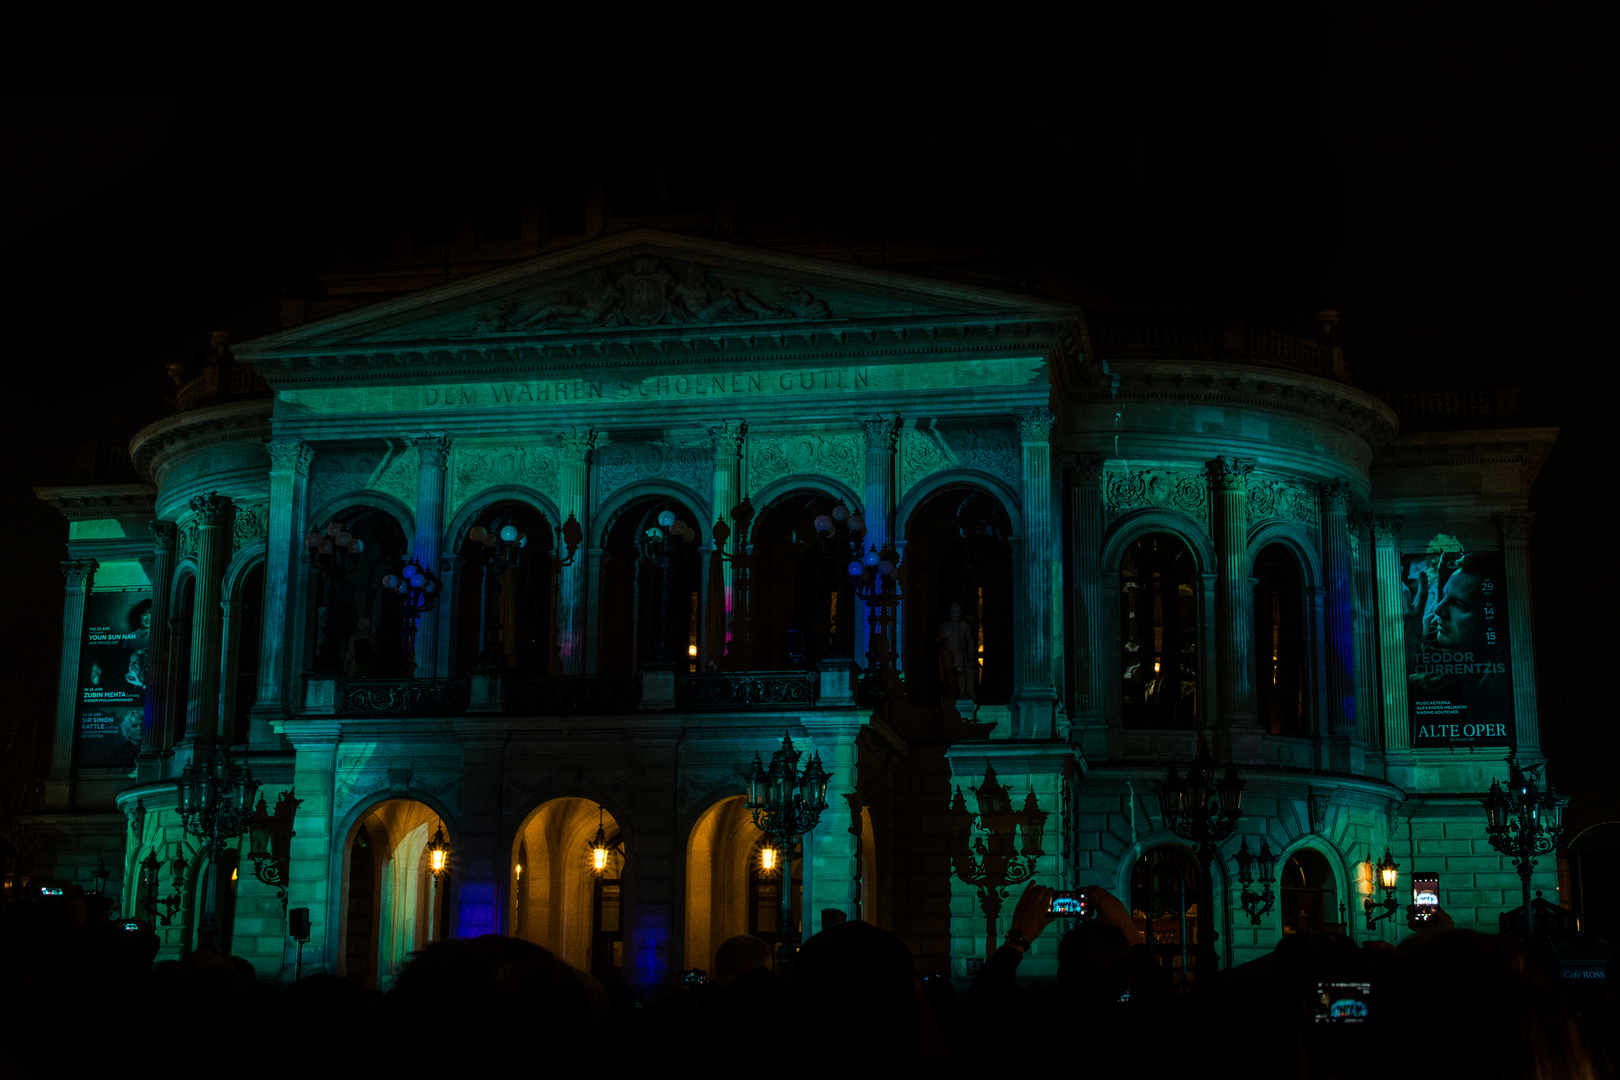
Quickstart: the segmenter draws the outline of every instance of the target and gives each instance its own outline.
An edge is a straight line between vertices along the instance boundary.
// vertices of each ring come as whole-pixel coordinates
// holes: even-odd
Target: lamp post
[[[1366,927],[1370,932],[1378,921],[1391,918],[1399,908],[1399,903],[1395,895],[1399,877],[1399,866],[1394,860],[1387,847],[1383,857],[1375,866],[1379,885],[1384,890],[1385,898],[1381,901],[1376,901],[1369,896],[1364,901],[1363,906],[1366,919]],[[1381,910],[1383,914],[1374,914]]]
[[[860,559],[850,561],[847,567],[857,595],[866,602],[868,609],[869,646],[866,655],[868,664],[860,684],[869,701],[881,701],[886,696],[889,655],[886,629],[892,622],[892,611],[899,603],[897,572],[898,555],[893,547],[886,543],[881,553],[871,546]]]
[[[416,668],[415,645],[421,617],[433,609],[438,595],[438,583],[436,577],[416,560],[406,560],[397,574],[388,574],[382,580],[383,587],[399,595],[402,609],[402,665],[406,678],[414,678]]]
[[[315,670],[323,675],[336,673],[341,665],[337,642],[335,621],[338,584],[358,565],[359,557],[365,550],[364,541],[352,535],[343,523],[334,519],[323,529],[312,530],[306,537],[305,544],[319,584],[319,600],[324,613],[321,622],[321,639],[316,651]]]
[[[658,513],[653,524],[645,528],[638,540],[642,559],[656,565],[660,572],[660,605],[658,637],[649,660],[660,664],[669,662],[668,629],[670,598],[670,566],[673,545],[678,542],[691,543],[697,538],[694,530],[671,509],[666,508]]]
[[[165,897],[159,898],[160,872],[163,865],[154,848],[139,865],[139,907],[160,921],[161,925],[166,926],[171,924],[174,911],[182,904],[178,892]]]
[[[1040,809],[1033,790],[1027,794],[1021,811],[1014,809],[1010,790],[999,782],[993,766],[987,766],[983,783],[974,791],[978,812],[969,811],[961,788],[957,786],[950,808],[952,823],[950,848],[952,868],[958,878],[975,889],[986,924],[986,943],[992,955],[998,945],[998,916],[1010,889],[1033,878],[1039,859],[1045,854],[1042,844],[1048,812]]]
[[[800,772],[796,765],[803,753],[795,749],[789,735],[785,732],[781,747],[774,753],[769,768],[763,765],[757,752],[750,777],[749,799],[746,806],[752,813],[753,824],[776,843],[782,865],[780,928],[778,966],[784,973],[793,958],[797,933],[792,921],[792,891],[791,852],[799,837],[814,830],[827,806],[826,795],[830,777],[823,767],[817,752]]]
[[[1238,880],[1242,886],[1241,903],[1244,910],[1250,917],[1252,925],[1260,925],[1263,916],[1271,910],[1274,902],[1273,884],[1275,879],[1276,855],[1270,851],[1268,838],[1262,837],[1259,853],[1250,853],[1245,836],[1235,857],[1238,867]],[[1258,881],[1261,887],[1260,892],[1251,891],[1250,885]],[[1258,880],[1255,875],[1254,870],[1258,870]]]
[[[604,874],[607,870],[610,851],[604,825],[604,809],[599,805],[599,825],[591,845],[592,863],[593,872],[598,875]]]
[[[261,794],[250,822],[250,858],[254,864],[254,872],[259,881],[276,890],[285,914],[288,901],[288,876],[290,861],[290,841],[295,835],[292,828],[297,809],[302,801],[295,796],[291,789],[280,793],[274,814],[270,813],[265,799]]]
[[[1506,790],[1494,778],[1490,790],[1482,800],[1486,813],[1487,836],[1494,850],[1512,858],[1521,880],[1525,917],[1526,938],[1533,941],[1535,933],[1531,900],[1531,881],[1537,857],[1554,851],[1562,831],[1562,811],[1568,800],[1558,794],[1550,779],[1543,790],[1538,783],[1539,765],[1521,769],[1511,754],[1508,759],[1510,778]]]
[[[202,841],[202,853],[206,856],[207,876],[204,886],[199,949],[211,952],[217,951],[215,919],[217,865],[227,841],[240,835],[249,828],[254,797],[259,785],[245,765],[237,767],[220,753],[199,766],[189,763],[177,781],[178,807],[184,829]]]
[[[442,820],[438,826],[434,836],[427,846],[429,858],[429,869],[437,887],[438,882],[449,874],[451,847],[444,834]]]
[[[1242,792],[1246,782],[1237,776],[1234,764],[1228,763],[1223,777],[1217,782],[1207,744],[1200,735],[1198,752],[1184,779],[1178,776],[1175,765],[1169,766],[1167,778],[1156,784],[1164,823],[1178,836],[1191,842],[1195,847],[1201,871],[1198,929],[1199,945],[1196,978],[1206,984],[1212,979],[1217,961],[1213,909],[1213,881],[1210,868],[1220,842],[1230,836],[1242,814]]]

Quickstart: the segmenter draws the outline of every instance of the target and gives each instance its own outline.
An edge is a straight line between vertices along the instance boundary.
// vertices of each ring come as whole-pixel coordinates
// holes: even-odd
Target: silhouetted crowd
[[[68,885],[47,896],[37,884],[0,914],[0,1076],[122,1075],[173,1072],[226,1076],[355,1076],[442,1070],[558,1075],[574,1070],[596,1075],[902,1076],[942,1069],[1041,1076],[1311,1078],[1394,1076],[1412,1080],[1615,1079],[1615,964],[1601,986],[1570,987],[1539,948],[1452,927],[1445,913],[1407,925],[1411,933],[1398,947],[1322,933],[1290,933],[1266,956],[1178,987],[1120,901],[1101,888],[1082,889],[1094,918],[1053,919],[1049,889],[1031,884],[1019,898],[1005,942],[980,967],[964,995],[941,975],[918,976],[909,948],[894,934],[857,920],[830,925],[804,941],[783,975],[768,943],[745,935],[724,941],[704,979],[693,973],[649,1001],[638,1001],[621,982],[603,983],[529,941],[493,936],[437,942],[416,954],[384,995],[323,972],[283,985],[259,979],[247,961],[199,952],[154,964],[159,939],[146,924],[109,921],[109,902]],[[1034,941],[1057,935],[1056,982],[1020,980],[1019,969]]]

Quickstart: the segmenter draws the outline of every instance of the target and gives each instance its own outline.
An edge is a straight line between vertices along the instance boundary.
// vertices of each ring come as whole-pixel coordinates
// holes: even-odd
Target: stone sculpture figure
[[[585,285],[580,289],[562,295],[557,302],[545,306],[528,319],[525,325],[529,327],[616,325],[617,309],[623,298],[623,292],[611,280],[606,270],[596,269],[588,273]]]
[[[976,700],[977,659],[972,628],[962,617],[962,605],[953,603],[949,608],[950,619],[942,625],[935,639],[943,644],[940,655],[940,674],[943,692],[957,700]]]

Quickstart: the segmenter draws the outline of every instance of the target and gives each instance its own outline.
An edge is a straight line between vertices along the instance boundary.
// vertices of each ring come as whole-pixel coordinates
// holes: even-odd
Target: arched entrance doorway
[[[687,841],[686,867],[685,967],[709,970],[716,950],[727,938],[750,933],[774,943],[781,935],[779,909],[784,866],[790,876],[796,922],[803,923],[798,898],[802,892],[801,860],[795,853],[786,858],[775,851],[768,860],[764,855],[764,835],[754,825],[742,795],[725,798],[708,808],[693,827]]]
[[[1281,912],[1284,933],[1309,932],[1326,932],[1343,933],[1345,920],[1340,911],[1334,875],[1328,861],[1321,853],[1309,848],[1300,848],[1288,858],[1279,876]]]
[[[1192,984],[1197,959],[1199,908],[1201,900],[1201,876],[1198,863],[1190,853],[1176,846],[1162,845],[1145,851],[1132,869],[1130,881],[1131,917],[1141,925],[1145,941],[1156,960],[1169,972],[1176,987],[1183,990]]]
[[[361,986],[387,991],[413,952],[449,936],[449,877],[435,878],[431,871],[429,846],[443,823],[437,812],[422,802],[396,797],[373,806],[355,823],[345,840],[343,878],[345,885],[340,973]]]
[[[605,982],[615,979],[623,965],[623,877],[625,857],[623,838],[616,820],[597,803],[585,799],[569,797],[550,800],[531,812],[517,831],[512,850],[512,935],[539,944],[576,968],[589,971]],[[599,829],[607,854],[598,868],[594,851]]]

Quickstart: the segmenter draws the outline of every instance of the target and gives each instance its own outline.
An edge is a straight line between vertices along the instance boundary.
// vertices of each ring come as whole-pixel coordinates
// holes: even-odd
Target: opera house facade
[[[1163,963],[1185,979],[1205,952],[1225,967],[1263,954],[1285,934],[1322,929],[1392,940],[1401,919],[1368,924],[1365,900],[1384,901],[1378,864],[1439,874],[1440,901],[1460,925],[1490,930],[1519,902],[1518,874],[1488,846],[1479,797],[1507,766],[1541,761],[1529,613],[1527,490],[1555,432],[1510,428],[1403,435],[1392,405],[1352,386],[1327,313],[1318,336],[1295,336],[1228,321],[1100,314],[1075,304],[710,239],[633,229],[311,321],[233,347],[196,377],[201,395],[137,434],[129,450],[147,484],[40,489],[70,520],[59,710],[47,811],[33,816],[40,875],[87,881],[101,864],[126,916],[154,922],[171,957],[210,937],[268,977],[321,968],[385,990],[414,950],[445,936],[517,934],[642,995],[706,967],[727,936],[811,934],[830,921],[862,918],[900,934],[924,971],[966,978],[995,946],[1023,882],[1103,886],[1126,902]],[[772,849],[747,808],[753,764],[782,750],[784,737],[826,770],[826,808],[795,849]],[[210,846],[185,826],[211,814],[203,778],[230,763],[260,784],[232,834]],[[1200,846],[1176,808],[1219,804],[1231,833]],[[1055,935],[1033,948],[1025,974],[1055,973]]]

